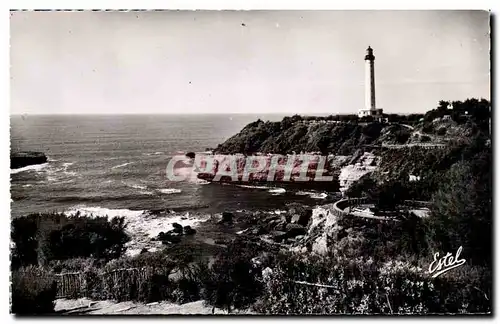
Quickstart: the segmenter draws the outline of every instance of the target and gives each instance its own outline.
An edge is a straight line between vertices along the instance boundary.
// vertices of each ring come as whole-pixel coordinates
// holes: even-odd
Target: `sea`
[[[238,132],[246,125],[258,119],[274,121],[280,121],[284,115],[211,114],[199,115],[11,115],[11,151],[43,151],[48,157],[48,163],[11,170],[11,217],[18,217],[34,213],[55,212],[100,216],[123,216],[129,221],[131,229],[152,237],[171,224],[150,216],[155,211],[166,211],[170,219],[194,226],[211,215],[225,211],[256,210],[281,211],[292,201],[315,205],[337,193],[306,191],[296,188],[287,188],[285,184],[271,183],[256,186],[210,183],[196,178],[180,182],[168,180],[165,170],[172,156],[191,152],[200,153],[213,148]]]

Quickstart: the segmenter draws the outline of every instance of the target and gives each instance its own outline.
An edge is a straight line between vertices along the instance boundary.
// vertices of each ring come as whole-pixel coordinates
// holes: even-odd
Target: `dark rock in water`
[[[221,223],[231,223],[233,219],[233,213],[229,212],[223,212],[222,215]]]
[[[278,219],[274,219],[276,220],[272,220],[263,226],[265,230],[269,232],[275,230],[281,231],[285,229],[286,223]]]
[[[174,223],[172,224],[173,228],[173,232],[176,233],[181,233],[182,235],[183,229],[182,225],[181,225],[177,223]]]
[[[265,223],[267,223],[273,220],[279,219],[278,218],[278,216],[276,215],[272,215],[265,217],[262,221]],[[258,215],[255,216],[258,217]]]
[[[187,235],[192,235],[196,233],[196,230],[192,228],[190,227],[192,226],[185,226],[184,229],[184,234]]]
[[[286,236],[289,238],[294,237],[300,235],[305,235],[306,233],[306,229],[304,226],[296,224],[288,224],[286,227]]]
[[[292,216],[291,221],[292,224],[298,224],[303,226],[307,226],[312,216],[312,213],[303,215],[295,214]]]
[[[141,254],[148,253],[149,252],[147,248],[143,248],[140,253]]]
[[[221,245],[226,245],[230,243],[230,240],[224,239],[217,239],[213,241],[215,242],[213,243]]]
[[[14,152],[16,153],[11,153],[10,158],[10,168],[13,169],[21,168],[26,166],[47,163],[47,157],[44,153],[40,152]]]
[[[275,242],[280,242],[285,239],[286,239],[287,235],[287,233],[282,231],[274,231],[270,233],[270,234],[272,238]]]
[[[166,234],[164,232],[160,232],[157,237],[158,240],[163,240],[163,238],[164,238]]]
[[[153,210],[149,210],[149,214],[153,216],[158,216],[165,212],[165,210],[163,209],[151,209]]]
[[[194,159],[195,157],[195,153],[193,152],[189,152],[185,154],[185,156],[191,159]]]
[[[173,243],[177,243],[180,242],[182,234],[183,233],[178,233],[173,231],[169,231],[165,233],[164,232],[160,232],[157,238],[158,240],[162,241],[163,244]]]
[[[270,221],[266,224],[264,226],[265,230],[269,232],[269,231],[273,231],[274,230],[276,226],[279,221],[277,220],[272,220]]]
[[[277,221],[274,227],[275,230],[280,231],[286,231],[287,222],[282,220],[278,221]]]
[[[292,222],[291,221],[292,216],[290,215],[283,215],[280,217],[280,221],[286,223]]]
[[[303,205],[295,203],[293,203],[289,205],[289,212],[292,216],[290,222],[294,224],[298,224],[303,226],[307,226],[312,216],[312,210],[310,207]]]
[[[172,243],[179,243],[181,241],[181,237],[179,236],[168,236],[167,239],[163,240],[162,242],[163,244]]]
[[[255,235],[259,235],[266,234],[267,232],[263,227],[259,226],[257,226],[257,227],[251,230],[250,233],[250,234]]]

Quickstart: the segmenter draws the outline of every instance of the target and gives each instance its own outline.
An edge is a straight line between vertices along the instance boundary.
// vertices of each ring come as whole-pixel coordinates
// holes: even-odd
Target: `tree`
[[[476,263],[491,264],[492,219],[491,150],[486,150],[479,153],[469,161],[461,161],[454,164],[443,179],[439,182],[437,191],[434,195],[432,201],[431,216],[428,220],[431,231],[430,235],[435,248],[443,251],[456,251],[458,247],[463,246],[463,255]]]
[[[369,200],[374,201],[377,208],[383,210],[394,210],[396,206],[408,197],[407,193],[407,189],[402,185],[401,181],[391,181],[380,184],[368,191],[368,196]]]
[[[249,247],[239,243],[237,243],[229,246],[227,250],[223,252],[219,255],[210,269],[208,276],[204,280],[204,297],[207,303],[214,307],[225,308],[230,313],[231,307],[238,308],[243,308],[253,303],[262,292],[262,285],[259,279],[261,274],[259,269],[255,267],[251,260],[254,255],[255,251],[252,252]]]

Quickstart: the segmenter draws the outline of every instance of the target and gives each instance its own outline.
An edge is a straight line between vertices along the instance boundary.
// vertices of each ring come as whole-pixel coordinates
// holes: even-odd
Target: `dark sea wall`
[[[26,166],[47,163],[47,157],[44,153],[40,152],[14,152],[16,153],[11,153],[10,158],[10,168],[13,169],[21,168]]]

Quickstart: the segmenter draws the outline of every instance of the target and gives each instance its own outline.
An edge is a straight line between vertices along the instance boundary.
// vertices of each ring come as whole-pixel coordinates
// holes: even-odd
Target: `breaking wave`
[[[163,194],[172,194],[181,193],[182,191],[181,189],[167,188],[165,189],[159,189],[158,191]]]
[[[34,171],[36,172],[41,171],[50,164],[46,163],[43,163],[43,164],[32,165],[20,168],[10,170],[10,174],[16,174],[22,172],[30,171]]]
[[[310,192],[306,191],[299,191],[294,194],[296,195],[303,196],[307,195],[314,199],[325,199],[328,195],[325,193]]]
[[[126,244],[127,248],[126,254],[131,256],[139,253],[144,248],[150,249],[161,248],[162,243],[158,241],[152,241],[151,239],[157,236],[161,232],[166,232],[173,229],[172,223],[177,223],[183,226],[190,226],[194,228],[203,222],[209,219],[209,215],[192,215],[188,212],[181,214],[173,212],[167,215],[157,216],[153,215],[145,210],[113,209],[98,207],[76,206],[66,211],[66,214],[71,215],[78,213],[83,216],[95,217],[106,216],[111,218],[116,217],[124,217],[126,224],[126,231],[132,239]]]
[[[279,195],[284,193],[287,191],[283,188],[273,188],[269,190],[268,191],[268,192],[273,194],[274,195]]]
[[[126,163],[125,163],[118,165],[112,167],[111,169],[113,169],[120,168],[133,163],[134,162],[128,162]]]

